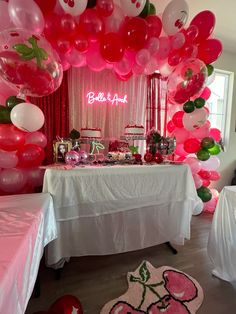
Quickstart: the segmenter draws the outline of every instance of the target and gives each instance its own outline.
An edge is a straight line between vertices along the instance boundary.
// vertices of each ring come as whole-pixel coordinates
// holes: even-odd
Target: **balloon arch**
[[[36,167],[42,162],[46,140],[38,130],[42,125],[42,113],[31,104],[25,104],[24,96],[44,96],[54,92],[60,85],[64,71],[70,68],[87,66],[94,71],[110,69],[119,80],[126,81],[133,75],[148,75],[157,71],[168,81],[168,105],[172,112],[167,127],[167,133],[177,138],[176,154],[179,160],[183,160],[190,165],[194,178],[199,197],[204,201],[206,210],[214,210],[217,199],[217,192],[209,187],[210,183],[219,179],[220,175],[217,170],[219,166],[219,160],[216,155],[220,152],[219,142],[221,137],[219,129],[212,129],[208,120],[209,112],[206,105],[211,93],[207,86],[213,79],[214,68],[211,64],[219,57],[222,51],[221,42],[212,35],[215,24],[215,15],[209,10],[199,12],[188,25],[189,7],[185,0],[171,0],[162,13],[157,15],[158,9],[148,0],[121,0],[117,3],[112,0],[10,0],[0,2],[0,100],[7,99],[7,105],[0,107],[0,169],[0,191],[9,192],[20,191],[26,182],[21,168],[29,168]],[[13,106],[7,97],[16,94],[23,96],[23,100],[15,98]],[[22,117],[31,116],[30,121]],[[38,126],[33,121],[41,122]],[[27,134],[22,131],[35,132]]]

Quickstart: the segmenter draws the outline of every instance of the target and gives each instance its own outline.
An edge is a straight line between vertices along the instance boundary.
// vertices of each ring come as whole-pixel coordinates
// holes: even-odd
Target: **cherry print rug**
[[[100,314],[171,314],[195,314],[203,302],[203,290],[197,281],[193,278],[185,273],[171,267],[165,266],[158,268],[154,268],[149,262],[144,261],[135,271],[127,274],[128,284],[128,289],[126,293],[119,297],[107,303],[101,310]]]

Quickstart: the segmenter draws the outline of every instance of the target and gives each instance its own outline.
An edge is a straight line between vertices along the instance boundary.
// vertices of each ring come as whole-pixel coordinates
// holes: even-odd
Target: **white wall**
[[[226,143],[226,152],[222,152],[219,156],[221,163],[220,169],[221,174],[221,178],[215,185],[216,188],[220,190],[226,185],[230,185],[231,180],[234,174],[234,169],[236,169],[236,134],[235,130],[236,124],[236,80],[235,78],[233,89],[232,108],[231,113],[227,120],[227,128],[229,129],[229,133],[227,135],[228,139],[228,143]],[[236,54],[224,51],[221,56],[214,64],[215,68],[227,71],[234,72],[234,77],[236,72]]]

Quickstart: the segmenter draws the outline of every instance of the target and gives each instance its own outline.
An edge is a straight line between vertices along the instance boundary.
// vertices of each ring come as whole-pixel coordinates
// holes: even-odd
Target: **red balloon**
[[[22,168],[30,168],[37,167],[41,164],[45,157],[45,155],[44,151],[40,146],[33,144],[26,144],[17,151],[17,155],[19,159],[19,161],[18,166]]]
[[[77,27],[77,25],[74,18],[69,14],[63,14],[60,18],[60,27],[62,32],[69,36],[73,35],[74,32],[75,34]]]
[[[154,161],[158,164],[162,163],[164,159],[163,160],[163,156],[159,153],[157,152],[154,157]]]
[[[210,180],[203,179],[202,182],[202,186],[204,187],[208,187],[210,184],[211,183]]]
[[[195,25],[198,29],[198,34],[195,40],[196,42],[200,42],[203,41],[209,37],[213,31],[215,26],[215,20],[216,22],[215,16],[211,11],[207,10],[199,13],[194,17],[190,24],[191,25]]]
[[[100,38],[100,37],[104,31],[104,24],[98,13],[95,9],[86,9],[80,16],[79,23],[80,28],[81,26],[81,31],[86,35],[92,40],[96,40],[95,41]]]
[[[113,0],[97,0],[96,3],[96,7],[100,15],[106,17],[110,16],[113,12],[114,8],[114,5]]]
[[[211,128],[209,134],[209,136],[213,138],[216,142],[219,142],[221,138],[221,131],[219,129],[215,128]]]
[[[213,181],[215,181],[219,180],[221,176],[219,172],[217,171],[210,171],[210,178],[209,179]]]
[[[199,151],[201,147],[201,143],[198,139],[194,138],[189,138],[191,139],[187,139],[184,143],[184,150],[188,153],[195,153]]]
[[[131,78],[133,74],[131,70],[128,74],[124,75],[119,75],[119,74],[115,72],[116,77],[121,81],[127,81]]]
[[[56,4],[57,0],[46,0],[48,1],[42,0],[33,0],[37,3],[41,10],[44,16],[45,16],[51,13],[53,10]]]
[[[64,38],[58,38],[55,44],[56,45],[53,45],[55,49],[56,49],[59,54],[63,54],[63,55],[70,52],[72,49],[72,45],[70,41],[68,39]]]
[[[124,55],[125,47],[122,39],[118,34],[114,33],[110,33],[103,35],[103,36],[100,42],[100,51],[103,58],[109,63],[119,62],[123,57]]]
[[[207,87],[206,86],[199,97],[204,99],[207,100],[210,98],[211,94],[211,90]]]
[[[17,150],[24,145],[25,141],[25,137],[26,133],[21,131],[13,125],[11,124],[0,124],[0,149],[8,151],[13,151]]]
[[[175,130],[175,126],[172,121],[171,119],[167,124],[166,128],[169,133],[171,133]]]
[[[147,162],[151,162],[153,160],[153,156],[150,152],[146,152],[144,156],[144,160]]]
[[[86,35],[81,32],[79,32],[75,34],[72,39],[72,42],[75,48],[80,52],[82,52],[82,53],[87,51],[89,47],[89,43],[87,38]]]
[[[204,170],[200,170],[198,173],[198,174],[202,179],[209,180],[211,175],[211,172],[209,171]]]
[[[192,44],[197,37],[199,32],[198,27],[195,25],[190,25],[186,30],[184,33],[185,35],[186,43],[191,44]]]
[[[181,49],[181,54],[183,58],[192,58],[190,57],[195,58],[197,56],[198,52],[198,47],[196,45],[192,44],[185,44]]]
[[[138,50],[142,49],[145,45],[146,41],[148,37],[148,26],[147,22],[143,19],[139,17],[128,18],[127,20],[124,24],[123,29],[123,36],[126,47],[131,50]]]
[[[205,64],[209,64],[217,60],[221,54],[222,52],[222,44],[220,40],[216,39],[209,39],[199,44],[199,48],[198,46],[198,58],[202,60]]]
[[[49,313],[65,314],[68,313],[68,314],[74,312],[77,314],[83,314],[82,306],[80,302],[75,296],[69,295],[65,295],[56,300],[51,306],[49,310]]]
[[[175,50],[171,52],[170,53],[168,57],[168,64],[171,66],[176,66],[182,61],[182,57],[180,53],[177,51]]]
[[[181,128],[183,127],[183,119],[184,111],[178,111],[173,115],[172,120],[173,123],[176,127]]]
[[[148,27],[148,36],[149,38],[154,37],[159,37],[161,33],[162,29],[162,22],[160,18],[158,16],[154,15],[150,15],[146,17],[146,19]]]

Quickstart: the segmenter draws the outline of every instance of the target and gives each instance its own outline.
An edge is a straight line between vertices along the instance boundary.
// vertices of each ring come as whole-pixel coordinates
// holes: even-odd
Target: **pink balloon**
[[[211,192],[213,197],[218,199],[219,195],[219,192],[215,189],[214,188],[210,189]]]
[[[185,41],[185,37],[183,33],[182,32],[178,32],[180,33],[177,33],[171,37],[170,41],[171,49],[173,50],[177,50],[184,46]]]
[[[213,171],[217,170],[220,166],[220,161],[218,157],[216,156],[210,156],[210,158],[209,159],[205,161],[201,161],[201,166],[203,170],[212,171]]]
[[[216,142],[219,142],[221,138],[221,131],[219,129],[215,128],[211,128],[209,132],[209,136],[213,138]]]
[[[207,10],[199,13],[194,17],[190,24],[191,26],[194,25],[198,28],[198,34],[195,41],[200,42],[206,39],[210,36],[214,29],[215,25],[215,16],[211,11]]]
[[[139,75],[144,73],[144,67],[142,67],[136,64],[133,64],[132,71],[134,75]]]
[[[86,54],[86,62],[89,68],[94,71],[98,72],[101,71],[106,68],[106,61],[102,58],[98,44],[94,42],[95,43],[91,43],[89,49]]]
[[[193,157],[188,157],[185,159],[185,163],[186,163],[190,166],[191,170],[191,171],[193,174],[197,174],[200,170],[201,168],[201,164],[199,160],[197,158]]]
[[[175,137],[176,139],[177,144],[181,144],[185,142],[189,137],[190,135],[190,131],[189,133],[186,129],[182,128],[178,128],[178,126],[173,132],[171,135],[171,137]],[[174,123],[172,121],[173,126],[175,127]]]
[[[157,60],[153,57],[151,57],[149,61],[146,65],[144,69],[144,74],[148,75],[152,74],[156,71],[158,67]]]
[[[168,57],[170,50],[170,40],[166,37],[160,37],[159,40],[159,49],[156,55],[157,59],[159,60],[163,60]]]
[[[135,60],[138,65],[142,67],[145,67],[148,62],[150,61],[150,56],[151,58],[150,52],[146,49],[142,49],[138,51],[136,55]]]
[[[221,176],[219,172],[217,171],[213,171],[215,170],[211,171],[210,180],[214,181],[218,181],[219,180]]]
[[[67,61],[71,66],[76,67],[82,67],[86,65],[86,58],[85,54],[80,53],[79,51],[74,48],[72,48],[72,49],[65,57]]]
[[[8,12],[8,3],[3,1],[0,1],[0,31],[2,31],[8,28],[13,27],[13,23],[11,21]]]
[[[68,153],[67,151],[65,158],[65,162],[66,164],[74,167],[76,165],[81,161],[81,158],[79,153],[75,151],[69,151]]]
[[[184,150],[183,145],[184,144],[177,144],[175,151],[175,154],[179,156],[183,156],[184,157],[188,155],[188,153]]]
[[[204,98],[206,100],[208,100],[210,98],[211,94],[211,90],[207,87],[206,86],[199,97]]]
[[[176,127],[181,128],[183,127],[183,117],[185,113],[183,112],[185,111],[178,111],[173,115],[172,120],[173,123]]]
[[[196,138],[201,139],[205,138],[203,137],[208,137],[209,135],[210,126],[210,122],[208,120],[203,127],[202,125],[202,127],[191,132],[191,135]]]
[[[172,121],[171,119],[167,124],[166,128],[169,133],[171,133],[175,130],[177,130],[175,126]],[[177,129],[180,130],[182,129]]]
[[[79,32],[75,34],[72,39],[73,44],[75,49],[76,49],[80,52],[82,52],[82,53],[87,51],[89,47],[89,43],[87,37],[81,32]]]
[[[117,74],[122,76],[125,75],[129,74],[132,68],[132,65],[129,59],[125,56],[124,56],[122,60],[114,64],[114,69]]]
[[[41,132],[37,131],[38,132],[27,133],[26,136],[25,140],[25,144],[34,144],[40,146],[41,148],[45,148],[47,145],[47,139],[45,135]]]
[[[195,153],[199,151],[201,147],[201,143],[198,139],[194,138],[191,138],[187,139],[184,143],[184,150],[188,153]]]
[[[205,212],[214,213],[217,203],[218,200],[217,197],[211,197],[213,198],[209,201],[204,203],[204,209],[203,209]]]
[[[45,23],[43,15],[39,7],[34,1],[30,0],[9,0],[8,7],[9,16],[16,27],[24,29],[29,30],[33,33],[41,34],[44,28]]]
[[[18,92],[16,88],[10,87],[5,81],[0,78],[0,95],[1,99],[0,104],[4,105],[6,100],[9,96],[12,96],[17,95]]]
[[[194,174],[193,177],[196,189],[200,188],[202,185],[202,180],[198,174]]]
[[[35,36],[30,32],[20,29],[15,30],[6,30],[0,33],[0,76],[11,86],[18,89],[18,91],[25,95],[41,97],[49,94],[55,91],[61,84],[63,73],[61,65],[59,62],[59,58],[45,38],[39,35]],[[35,57],[31,58],[26,57],[27,53],[21,48],[26,46],[30,49],[33,49],[33,46],[38,47],[35,53],[36,53]]]
[[[122,9],[116,4],[114,4],[114,9],[112,13],[109,17],[105,18],[104,19],[105,29],[105,33],[108,33],[113,32],[118,33],[120,29],[121,25],[123,22],[125,17]]]
[[[193,131],[202,127],[203,127],[206,122],[209,115],[205,109],[206,108],[199,108],[201,109],[196,109],[191,113],[184,113],[183,118],[183,125],[185,128],[186,129],[190,131]]]
[[[159,39],[155,37],[152,37],[148,39],[145,47],[150,53],[152,55],[158,52],[159,46],[160,46]]]
[[[3,151],[1,149],[0,154],[0,168],[13,168],[17,166],[18,162],[18,157],[16,156],[16,152],[13,152]]]
[[[19,169],[13,168],[9,169],[5,169],[1,171],[0,172],[0,190],[1,190],[8,193],[16,193],[18,192],[25,186],[26,182],[26,178],[23,171]]]

